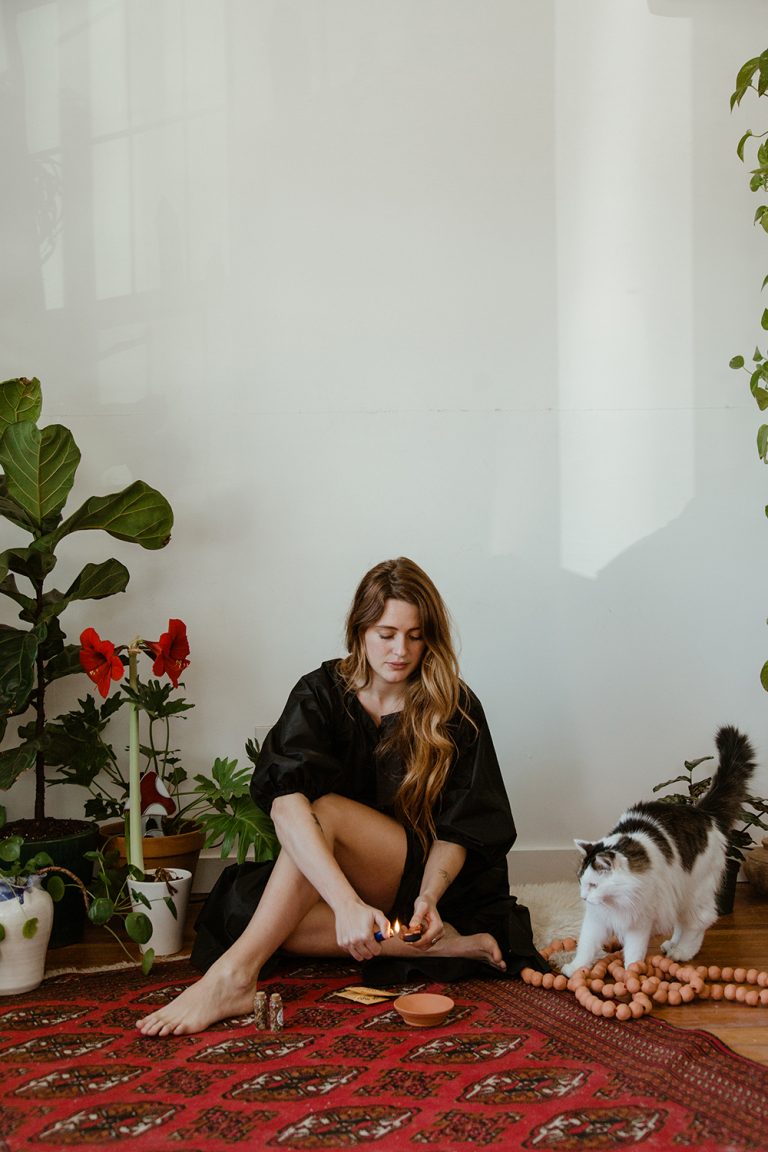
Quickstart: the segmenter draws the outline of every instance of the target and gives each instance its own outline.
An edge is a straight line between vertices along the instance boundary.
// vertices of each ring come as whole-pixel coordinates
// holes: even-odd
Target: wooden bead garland
[[[654,1004],[675,1006],[700,999],[737,1001],[751,1007],[768,1007],[768,972],[740,967],[697,966],[677,963],[662,955],[655,955],[640,963],[634,963],[625,968],[621,960],[621,952],[614,952],[599,960],[591,969],[582,968],[567,979],[562,973],[544,973],[525,967],[520,974],[523,981],[532,986],[561,991],[571,990],[580,1004],[594,1015],[625,1021],[640,1018],[653,1010]],[[578,941],[569,938],[553,942],[540,953],[547,961],[554,953],[575,951]]]

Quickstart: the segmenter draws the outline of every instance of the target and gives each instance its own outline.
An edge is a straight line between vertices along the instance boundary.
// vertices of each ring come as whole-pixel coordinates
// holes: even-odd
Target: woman
[[[402,979],[415,972],[449,980],[481,971],[512,975],[527,965],[547,970],[532,943],[528,913],[509,894],[506,855],[515,838],[515,828],[484,714],[478,700],[460,680],[445,605],[431,580],[413,561],[403,558],[378,564],[361,580],[346,622],[347,658],[328,662],[299,681],[261,751],[250,788],[255,802],[270,812],[282,850],[273,866],[227,869],[201,914],[193,960],[206,974],[171,1003],[137,1022],[138,1029],[149,1036],[196,1032],[223,1018],[250,1013],[260,971],[277,950],[305,956],[341,957],[376,963],[379,978]],[[395,916],[421,934],[415,943],[406,942],[392,929]]]

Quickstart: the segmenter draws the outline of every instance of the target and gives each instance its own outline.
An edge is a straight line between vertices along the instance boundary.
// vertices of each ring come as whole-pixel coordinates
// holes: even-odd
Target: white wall
[[[160,632],[171,614],[187,620],[193,652],[186,687],[197,707],[182,727],[188,769],[198,772],[274,719],[298,675],[340,651],[343,615],[357,580],[374,561],[403,552],[432,573],[459,624],[464,674],[486,705],[518,821],[521,849],[567,848],[573,836],[606,832],[622,808],[693,756],[708,754],[720,723],[742,725],[765,758],[767,700],[757,676],[767,650],[765,481],[753,447],[759,417],[744,383],[726,365],[758,340],[767,241],[751,227],[755,204],[734,146],[748,125],[762,131],[768,119],[756,97],[731,116],[727,105],[738,66],[766,47],[765,0],[302,0],[2,0],[0,54],[2,114],[0,376],[39,375],[45,390],[45,420],[69,425],[84,452],[74,501],[142,477],[169,496],[177,520],[168,549],[153,554],[93,536],[68,540],[57,575],[62,587],[83,562],[117,554],[133,573],[127,595],[67,612],[70,639],[89,623],[116,641]],[[1,797],[11,816],[29,814],[27,785]],[[66,812],[79,812],[75,796],[52,794]]]

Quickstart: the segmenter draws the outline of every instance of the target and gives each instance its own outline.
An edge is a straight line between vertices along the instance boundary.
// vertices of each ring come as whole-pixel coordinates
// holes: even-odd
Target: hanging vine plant
[[[746,131],[738,142],[737,151],[740,160],[746,164],[751,156],[753,165],[749,174],[749,188],[754,192],[768,197],[768,129],[758,134],[750,129]],[[729,363],[731,368],[748,372],[750,391],[760,411],[765,412],[768,407],[768,345],[762,348],[757,344],[749,365],[743,355],[734,356]],[[737,74],[735,89],[730,98],[731,110],[739,105],[746,94],[751,91],[762,97],[768,95],[768,50],[742,64]],[[760,459],[768,464],[768,423],[761,423],[757,433],[757,449]],[[768,233],[768,202],[757,206],[754,216],[754,223]],[[761,325],[764,342],[768,341],[768,307],[763,307]],[[768,692],[768,660],[762,667],[760,676],[763,687]],[[761,292],[768,286],[768,274],[762,281]],[[764,510],[768,517],[768,504]]]

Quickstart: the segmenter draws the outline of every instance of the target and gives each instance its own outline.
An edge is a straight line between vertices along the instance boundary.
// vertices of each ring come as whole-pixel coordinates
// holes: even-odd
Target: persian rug
[[[448,992],[456,1003],[448,1019],[439,1027],[413,1028],[403,1023],[389,1001],[363,1005],[337,996],[340,990],[359,982],[359,968],[336,962],[293,962],[273,970],[264,990],[282,994],[286,1019],[283,1031],[259,1031],[250,1017],[230,1021],[197,1035],[166,1039],[141,1037],[133,1028],[136,1018],[168,1000],[198,976],[185,959],[164,963],[144,978],[137,968],[87,974],[67,973],[48,979],[36,990],[0,1003],[0,1150],[93,1148],[154,1152],[230,1152],[234,1149],[357,1149],[468,1152],[472,1147],[560,1152],[625,1149],[754,1152],[765,1149],[768,1126],[768,1070],[733,1053],[709,1034],[677,1029],[650,1018],[625,1025],[586,1014],[570,995],[494,978],[426,988]]]

